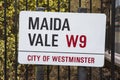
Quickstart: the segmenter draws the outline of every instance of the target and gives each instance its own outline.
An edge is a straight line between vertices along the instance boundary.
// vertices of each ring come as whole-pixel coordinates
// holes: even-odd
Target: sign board
[[[26,11],[22,11],[21,13],[20,11],[19,22],[19,38],[18,55],[18,59],[19,63],[23,64],[27,64],[52,65],[56,65],[83,66],[87,66],[100,67],[104,65],[104,61],[105,43],[105,33],[106,21],[106,17],[104,14],[84,13],[70,13],[50,12],[44,12]]]

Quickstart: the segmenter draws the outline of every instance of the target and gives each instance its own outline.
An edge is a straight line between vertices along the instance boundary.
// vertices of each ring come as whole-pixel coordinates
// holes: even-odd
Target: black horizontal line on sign
[[[66,53],[73,54],[83,54],[96,55],[104,55],[104,53],[88,53],[76,52],[61,52],[49,51],[36,51],[24,50],[18,50],[18,52],[30,52],[43,53],[55,53],[68,54]]]

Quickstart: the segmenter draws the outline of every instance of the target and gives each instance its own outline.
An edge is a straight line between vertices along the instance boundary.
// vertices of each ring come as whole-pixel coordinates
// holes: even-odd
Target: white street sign
[[[22,11],[21,13],[20,11],[19,22],[19,38],[18,55],[18,59],[19,63],[24,64],[35,64],[54,65],[61,65],[80,66],[85,66],[102,67],[104,64],[105,43],[105,33],[106,21],[106,17],[104,14],[86,13],[70,13],[50,12],[44,12],[26,11]]]

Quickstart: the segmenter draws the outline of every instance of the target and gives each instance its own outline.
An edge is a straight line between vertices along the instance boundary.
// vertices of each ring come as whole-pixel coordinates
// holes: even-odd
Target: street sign
[[[29,64],[56,65],[82,66],[86,66],[101,67],[104,65],[105,42],[105,33],[106,21],[106,17],[104,14],[86,13],[71,13],[51,12],[25,11],[21,11],[23,12],[20,12],[19,21],[19,38],[18,55],[18,59],[19,63],[24,64]]]

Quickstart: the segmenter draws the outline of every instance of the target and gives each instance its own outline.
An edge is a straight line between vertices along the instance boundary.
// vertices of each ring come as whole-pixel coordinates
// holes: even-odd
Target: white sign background
[[[86,13],[69,13],[51,12],[44,12],[26,11],[22,11],[21,13],[20,11],[19,26],[19,38],[18,55],[18,59],[19,63],[24,64],[37,64],[56,65],[64,65],[87,66],[91,66],[100,67],[104,65],[104,61],[105,43],[105,33],[106,21],[106,17],[104,14]],[[30,30],[28,29],[29,23],[29,17],[32,17],[34,21],[36,17],[39,17],[39,24],[41,24],[44,17],[46,17],[48,24],[50,24],[50,18],[60,18],[61,20],[62,25],[64,20],[66,17],[69,21],[70,31],[64,30],[63,31],[59,30],[58,31],[52,30],[44,30],[46,29],[40,30]],[[58,34],[57,40],[59,40],[55,43],[58,44],[58,47],[49,47],[37,45],[38,46],[31,46],[30,43],[28,36],[28,33],[35,34],[33,33],[40,34],[44,37],[45,34],[48,34],[48,43],[52,43],[51,36],[53,34]],[[64,56],[83,57],[94,57],[95,61],[94,63],[85,63],[67,62],[56,62],[52,61],[52,56],[55,56],[53,55],[60,56]],[[86,46],[85,48],[80,48],[78,42],[76,47],[68,47],[67,45],[66,38],[66,34],[69,35],[77,35],[82,36],[80,35],[85,35],[87,39]],[[28,55],[34,55],[43,56],[45,55],[50,57],[49,61],[43,62],[42,59],[42,57],[40,61],[28,61],[27,59]],[[45,42],[45,40],[43,37],[43,42]]]

